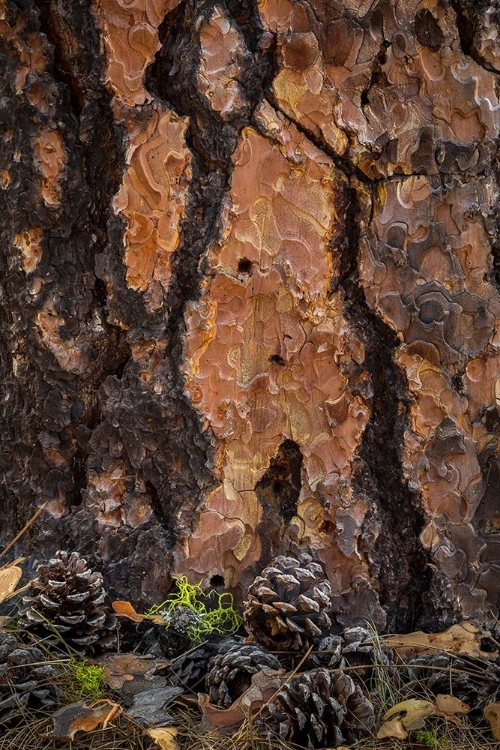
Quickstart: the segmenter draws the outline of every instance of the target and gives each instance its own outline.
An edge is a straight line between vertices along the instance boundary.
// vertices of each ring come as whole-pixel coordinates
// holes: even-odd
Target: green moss
[[[417,732],[416,737],[418,742],[436,750],[449,750],[451,747],[451,743],[450,739],[438,735],[437,730],[433,729],[434,730],[421,730]]]
[[[199,641],[204,637],[213,633],[226,634],[231,634],[237,631],[242,623],[242,618],[235,610],[233,604],[233,596],[229,592],[219,593],[214,591],[204,592],[200,583],[190,584],[186,577],[175,579],[176,585],[176,591],[162,603],[151,608],[147,614],[152,615],[161,614],[165,621],[167,628],[176,630],[181,619],[185,624],[183,628],[185,634],[191,641]],[[181,612],[193,615],[188,618],[182,618]],[[215,601],[215,606],[209,603]]]
[[[72,672],[72,692],[77,699],[85,698],[89,698],[93,700],[98,700],[103,697],[105,684],[104,675],[104,668],[99,666],[93,665],[85,661],[81,661],[71,660],[69,665]]]

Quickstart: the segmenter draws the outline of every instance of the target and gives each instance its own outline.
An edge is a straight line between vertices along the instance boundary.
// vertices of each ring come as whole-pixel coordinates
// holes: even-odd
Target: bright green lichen
[[[165,622],[167,628],[183,634],[192,641],[200,641],[204,637],[213,633],[226,634],[231,634],[237,631],[242,623],[242,618],[235,610],[233,604],[233,596],[229,592],[219,593],[215,591],[203,592],[201,583],[190,584],[186,577],[175,579],[177,590],[162,603],[151,608],[147,614],[152,615],[161,614]],[[215,600],[215,606],[211,606],[210,602]]]

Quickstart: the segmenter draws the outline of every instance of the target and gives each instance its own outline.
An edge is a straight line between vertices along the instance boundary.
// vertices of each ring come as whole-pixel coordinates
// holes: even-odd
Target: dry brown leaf
[[[153,686],[136,694],[128,711],[129,715],[144,726],[148,728],[153,727],[157,728],[171,726],[174,722],[174,718],[166,709],[170,704],[183,693],[183,688],[170,686]]]
[[[441,650],[487,660],[494,660],[499,654],[498,649],[491,651],[484,651],[481,647],[481,639],[490,636],[488,632],[469,622],[464,622],[452,626],[444,632],[429,634],[419,631],[409,634],[388,636],[383,638],[384,644],[392,648],[404,659],[416,653],[432,653],[437,650]]]
[[[161,614],[157,614],[155,615],[144,615],[145,618],[149,621],[155,624],[165,627],[165,621]]]
[[[462,725],[462,721],[455,714],[467,714],[470,710],[470,706],[454,696],[446,694],[438,694],[436,697],[436,711],[437,715],[450,721],[460,726]]]
[[[117,600],[112,602],[113,609],[118,616],[125,617],[137,623],[142,622],[145,618],[145,616],[138,613],[136,611],[130,602],[119,600]]]
[[[117,616],[124,617],[138,623],[147,620],[159,625],[165,625],[165,621],[161,615],[145,615],[138,613],[130,602],[121,600],[112,601],[112,606]]]
[[[484,718],[489,722],[490,726],[494,739],[500,741],[500,702],[493,702],[486,707],[484,711]]]
[[[178,750],[179,745],[176,739],[178,733],[178,729],[173,727],[167,728],[158,728],[148,729],[146,733],[151,737],[161,750]]]
[[[375,738],[379,739],[390,738],[395,738],[403,740],[408,737],[408,733],[404,729],[400,718],[396,718],[384,722],[380,727]]]
[[[65,706],[55,712],[52,716],[54,727],[54,731],[46,736],[52,739],[56,739],[72,741],[75,735],[78,731],[91,732],[101,724],[105,725],[120,709],[118,705],[113,703],[107,702],[101,705],[94,707],[87,706],[83,700],[78,702]]]
[[[201,731],[217,731],[222,732],[237,729],[248,716],[254,713],[268,700],[273,696],[283,683],[284,670],[275,670],[268,668],[264,668],[259,672],[252,676],[251,685],[228,709],[220,709],[210,704],[208,695],[199,694],[198,699],[199,705],[202,711],[202,720],[200,724]]]
[[[14,564],[12,564],[0,569],[0,603],[4,602],[12,596],[22,576],[22,569]]]
[[[156,671],[169,666],[170,662],[165,660],[156,659],[148,655],[139,655],[132,653],[125,653],[116,655],[109,655],[103,660],[104,666],[104,678],[109,687],[120,692],[125,687],[127,688],[126,693],[131,695],[138,691],[132,689],[131,683],[138,683],[143,684],[146,680],[146,685],[142,689],[147,689],[153,687],[161,681],[163,685],[166,684],[166,679],[154,676]]]
[[[415,699],[410,699],[397,704],[387,711],[384,716],[384,720],[390,719],[399,713],[405,714],[401,717],[401,722],[404,728],[409,731],[422,728],[425,724],[425,719],[436,713],[436,705],[427,700]]]

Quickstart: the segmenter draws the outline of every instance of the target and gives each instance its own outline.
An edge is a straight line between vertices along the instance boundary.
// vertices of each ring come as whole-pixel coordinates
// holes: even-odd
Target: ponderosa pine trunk
[[[500,121],[500,10],[480,0],[1,0],[1,344],[1,537],[6,544],[45,501],[46,509],[17,547],[35,563],[61,547],[76,548],[102,569],[112,593],[137,605],[163,601],[173,575],[220,584],[240,595],[271,556],[298,547],[311,549],[325,565],[334,588],[337,622],[350,625],[369,619],[382,629],[437,628],[466,616],[485,620],[500,605],[500,280],[498,152]]]

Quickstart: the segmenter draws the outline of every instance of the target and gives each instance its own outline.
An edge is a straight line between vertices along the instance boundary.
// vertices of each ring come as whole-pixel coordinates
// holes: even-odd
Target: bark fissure
[[[424,524],[421,499],[418,493],[410,488],[404,477],[401,456],[404,434],[409,418],[409,404],[408,387],[405,375],[393,358],[399,343],[396,335],[384,321],[369,308],[359,277],[359,250],[361,210],[356,189],[351,187],[345,216],[347,235],[340,262],[339,276],[335,283],[343,289],[347,314],[366,346],[366,363],[372,379],[373,394],[371,418],[364,432],[359,453],[360,462],[353,479],[353,487],[370,501],[371,509],[365,522],[361,542],[361,548],[370,564],[374,580],[378,580],[380,602],[387,614],[387,629],[394,632],[414,627],[423,613],[425,593],[430,585],[428,559],[419,542],[419,536]]]
[[[372,180],[358,167],[349,160],[336,152],[321,136],[314,133],[295,118],[292,117],[281,109],[277,100],[272,91],[270,86],[266,92],[266,97],[275,109],[279,113],[297,128],[298,131],[314,144],[316,148],[321,151],[331,159],[336,167],[342,171],[348,177],[355,176],[360,182],[368,184],[380,180]]]
[[[75,71],[71,69],[71,62],[67,57],[68,50],[64,50],[64,43],[61,36],[61,25],[65,24],[67,33],[71,31],[71,27],[66,21],[63,16],[59,15],[53,5],[52,0],[34,0],[35,6],[39,12],[40,31],[45,35],[52,47],[53,53],[53,61],[50,67],[50,72],[56,82],[61,83],[68,93],[68,99],[74,116],[78,121],[82,108],[82,99],[85,95],[85,87],[81,85]],[[62,4],[62,9],[67,11]]]
[[[383,82],[385,77],[382,71],[382,66],[386,63],[387,50],[390,46],[390,42],[384,38],[381,42],[379,51],[373,61],[369,82],[368,83],[361,93],[360,103],[363,110],[370,102],[369,94],[372,87]]]
[[[179,367],[183,358],[185,328],[184,317],[186,304],[199,298],[200,283],[208,271],[206,256],[208,248],[219,240],[221,229],[221,212],[228,198],[233,167],[232,158],[244,126],[249,124],[251,114],[263,96],[264,83],[269,76],[270,51],[258,48],[262,30],[256,27],[257,17],[253,3],[226,4],[212,0],[201,3],[186,0],[166,16],[159,30],[161,48],[146,74],[146,85],[151,92],[180,116],[189,118],[186,140],[192,154],[192,176],[185,216],[181,225],[181,243],[174,256],[169,290],[167,294],[166,355],[170,363],[173,389],[179,402],[184,403],[183,412],[191,431],[197,431],[200,445],[211,455],[208,436],[202,434],[200,419],[186,399],[184,377]],[[247,39],[253,38],[252,48],[247,56],[241,82],[247,99],[246,106],[226,121],[212,108],[196,87],[200,58],[199,29],[202,23],[208,22],[216,6],[225,9],[230,19]],[[216,482],[212,477],[210,487]]]
[[[278,102],[270,89],[266,89],[266,97],[276,111],[297,128],[300,133],[313,143],[315,147],[331,159],[335,166],[348,177],[354,177],[360,182],[367,185],[375,185],[401,181],[416,177],[424,177],[429,178],[429,173],[416,171],[387,175],[375,178],[370,177],[357,165],[353,163],[350,159],[340,155],[320,136],[288,113],[281,109]],[[444,179],[455,176],[462,176],[461,172],[440,171],[439,178]],[[257,123],[256,126],[264,136],[269,136]],[[478,172],[476,176],[481,176],[483,172]]]
[[[255,487],[255,492],[263,509],[263,518],[257,530],[262,541],[262,552],[260,560],[260,564],[264,566],[285,547],[285,552],[293,541],[293,537],[286,539],[289,522],[296,516],[301,487],[301,474],[303,458],[299,445],[293,441],[288,439],[283,441],[265,473]]]
[[[490,4],[490,0],[451,0],[451,5],[456,14],[456,20],[461,49],[464,55],[471,57],[477,64],[485,70],[496,75],[500,75],[500,71],[491,65],[480,53],[475,44],[475,36],[482,16]],[[497,24],[500,24],[500,10],[497,10]]]
[[[338,278],[333,280],[331,289],[343,288],[346,311],[367,349],[366,363],[372,379],[374,393],[371,419],[365,431],[359,455],[362,462],[353,479],[357,490],[370,500],[372,507],[362,539],[362,546],[372,568],[374,579],[380,581],[380,601],[387,614],[388,629],[413,627],[423,614],[425,594],[430,585],[429,558],[421,547],[419,537],[424,525],[421,496],[410,488],[403,475],[401,452],[405,429],[409,420],[409,398],[406,377],[393,358],[399,342],[394,332],[369,306],[359,279],[358,265],[360,208],[356,188],[350,188],[345,220],[347,235],[342,254]],[[319,137],[280,109],[271,91],[267,95],[274,107],[319,149],[324,152],[345,175],[371,187],[379,183],[405,180],[422,174],[392,175],[372,180],[345,157],[341,157]],[[380,55],[384,55],[388,45],[384,43]]]
[[[173,259],[171,280],[167,299],[169,340],[168,355],[173,365],[177,384],[182,390],[183,380],[177,365],[181,358],[184,311],[187,301],[196,299],[199,293],[199,284],[203,276],[203,257],[211,243],[217,242],[220,232],[220,213],[229,188],[230,175],[232,170],[231,155],[236,146],[238,135],[235,127],[225,123],[201,98],[196,87],[196,78],[199,62],[199,40],[195,28],[213,7],[212,1],[195,6],[189,2],[183,2],[167,16],[160,27],[159,34],[162,47],[146,76],[146,84],[149,90],[169,106],[180,116],[188,116],[189,122],[186,139],[193,156],[192,171],[186,214],[181,226],[181,243]]]

